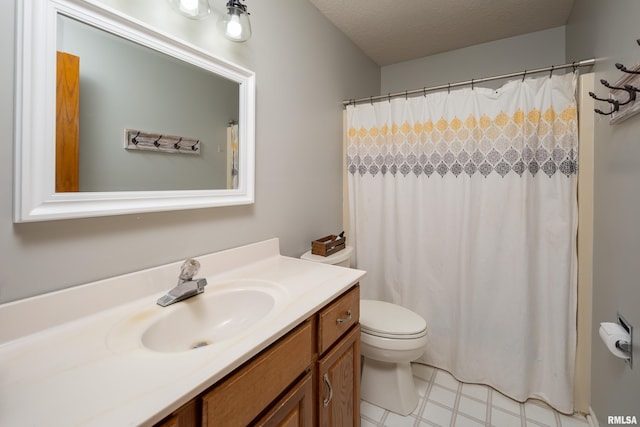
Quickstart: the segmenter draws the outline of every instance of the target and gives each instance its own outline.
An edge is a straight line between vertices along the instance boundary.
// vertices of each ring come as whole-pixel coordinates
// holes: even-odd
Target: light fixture
[[[182,15],[192,19],[201,19],[207,17],[211,11],[208,0],[169,0],[169,2],[174,10],[175,10]]]
[[[227,13],[220,21],[220,29],[227,39],[236,42],[243,42],[247,40],[251,37],[251,28],[246,5],[241,3],[240,0],[229,0],[226,5],[227,9]]]

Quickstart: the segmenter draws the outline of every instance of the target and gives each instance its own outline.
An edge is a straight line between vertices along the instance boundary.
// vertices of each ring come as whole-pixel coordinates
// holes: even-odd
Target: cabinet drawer
[[[318,324],[318,351],[321,355],[332,346],[334,342],[338,339],[355,324],[359,322],[359,286],[357,285],[348,291],[324,308],[319,311]]]
[[[242,367],[230,377],[224,380],[203,396],[203,426],[246,426],[266,408],[274,399],[288,388],[304,371],[310,367],[312,360],[312,331],[311,322],[307,321],[257,357],[249,364]]]

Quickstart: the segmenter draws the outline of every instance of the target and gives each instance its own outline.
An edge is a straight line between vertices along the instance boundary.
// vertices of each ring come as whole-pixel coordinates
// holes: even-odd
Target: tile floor
[[[529,400],[523,404],[512,400],[489,387],[480,385],[460,383],[448,372],[424,365],[414,365],[414,374],[420,397],[419,404],[412,414],[404,417],[375,406],[365,401],[361,401],[361,427],[403,427],[407,426],[422,427],[483,427],[590,427],[585,417],[579,415],[569,416],[558,413],[539,400]]]

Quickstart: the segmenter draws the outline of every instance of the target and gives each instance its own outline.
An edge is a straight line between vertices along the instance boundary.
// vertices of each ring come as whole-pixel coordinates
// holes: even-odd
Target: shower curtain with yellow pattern
[[[497,90],[475,87],[347,107],[347,175],[350,218],[348,238],[355,249],[355,266],[369,272],[362,282],[362,297],[393,302],[416,311],[426,319],[429,339],[423,361],[448,371],[464,382],[486,384],[519,401],[538,397],[565,414],[573,412],[573,376],[576,340],[577,118],[575,95],[576,75],[570,74],[510,81]]]

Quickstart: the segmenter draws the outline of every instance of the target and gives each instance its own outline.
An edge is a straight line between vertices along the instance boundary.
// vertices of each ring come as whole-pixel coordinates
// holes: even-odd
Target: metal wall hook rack
[[[636,71],[627,69],[624,65],[620,63],[616,63],[615,66],[617,69],[625,73],[632,74],[640,74],[640,71]]]
[[[626,68],[623,64],[619,63],[615,63],[615,67],[619,70],[625,73],[632,74],[640,74],[640,70],[634,69],[636,70],[630,70]],[[640,39],[637,39],[636,42],[639,46],[640,44]]]
[[[614,102],[613,105],[612,110],[608,112],[605,112],[599,109],[595,109],[594,111],[599,114],[607,116],[608,115],[612,115],[617,112],[618,112],[620,108],[620,104],[618,102]]]
[[[610,84],[607,80],[601,78],[600,83],[609,90],[608,97],[604,98],[597,97],[593,92],[588,93],[592,98],[601,102],[606,102],[612,105],[610,111],[604,111],[600,109],[594,109],[595,112],[601,115],[610,117],[609,124],[614,124],[630,117],[640,112],[640,102],[637,102],[637,92],[640,92],[640,63],[632,67],[628,68],[624,65],[620,63],[615,63],[615,68],[624,73],[614,84]],[[636,39],[636,43],[640,46],[640,39]]]
[[[623,103],[620,103],[621,107],[623,105],[626,105],[632,103],[636,101],[636,92],[632,90],[625,89],[628,94],[628,100]]]
[[[593,92],[589,92],[589,95],[594,99],[600,101],[605,101],[611,103],[617,102],[621,106],[626,105],[630,103],[635,102],[636,98],[636,91],[633,86],[627,85],[625,86],[630,86],[630,88],[624,87],[620,87],[609,85],[606,80],[602,79],[601,82],[606,88],[617,90],[624,91],[629,95],[626,101],[622,102],[619,100],[610,98],[606,99],[598,98]]]
[[[609,98],[599,98],[595,93],[590,91],[589,94],[594,100],[605,102],[613,103],[615,102],[613,99]]]
[[[610,89],[626,90],[630,90],[626,87],[621,87],[610,85],[605,79],[601,79],[600,82],[602,85]],[[628,86],[630,86],[629,84]]]

